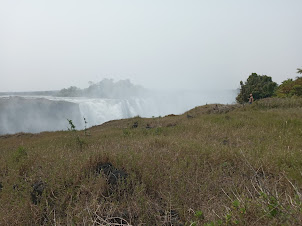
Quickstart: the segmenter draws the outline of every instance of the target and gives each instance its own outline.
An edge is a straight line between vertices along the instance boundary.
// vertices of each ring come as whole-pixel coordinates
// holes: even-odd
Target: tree
[[[280,85],[276,91],[277,98],[278,97],[289,97],[291,94],[292,88],[293,90],[294,83],[293,79],[286,79],[288,80],[284,80],[281,85]]]
[[[67,88],[65,88],[59,91],[59,94],[58,92],[57,96],[64,97],[76,97],[81,96],[81,92],[82,92],[80,88],[73,86],[70,87],[66,89]]]
[[[287,97],[298,96],[302,96],[302,77],[297,76],[295,80],[291,79],[288,79],[282,82],[282,83],[278,88],[276,91],[277,98],[278,97]],[[302,74],[302,69],[298,68],[297,69],[297,73]]]
[[[280,97],[287,97],[298,96],[302,96],[302,77],[296,77],[296,79],[295,80],[291,79],[288,79],[282,82],[282,83],[278,88],[276,92],[277,96]]]
[[[237,102],[242,103],[248,102],[249,95],[252,93],[255,100],[270,97],[274,94],[275,91],[278,86],[277,83],[273,82],[271,77],[264,75],[257,75],[256,73],[252,73],[248,78],[246,82],[244,84],[241,80],[240,83],[240,92],[236,98]]]

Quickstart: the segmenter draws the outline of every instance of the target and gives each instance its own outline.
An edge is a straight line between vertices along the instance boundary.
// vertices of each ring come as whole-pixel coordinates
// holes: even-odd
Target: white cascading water
[[[80,110],[82,117],[86,118],[88,122],[88,126],[98,125],[110,120],[128,118],[138,115],[142,114],[142,110],[140,105],[134,100],[112,99],[86,99],[86,100],[78,102]]]
[[[0,110],[0,134],[23,132],[35,132],[59,130],[65,130],[69,127],[66,119],[73,119],[76,123],[77,129],[84,129],[84,117],[87,122],[86,127],[98,125],[111,120],[129,118],[137,116],[146,117],[153,117],[164,116],[170,114],[181,114],[195,107],[208,103],[222,103],[229,104],[235,101],[236,91],[221,92],[208,92],[207,93],[193,92],[163,93],[150,95],[142,97],[114,98],[109,99],[101,98],[67,97],[41,96],[25,96],[18,98],[12,98],[4,96],[0,97],[0,106],[2,106]],[[8,108],[7,103],[12,103]],[[30,101],[28,103],[22,99]],[[73,105],[69,105],[71,102]]]
[[[135,98],[123,99],[113,99],[91,98],[76,98],[54,97],[43,97],[53,101],[63,101],[75,103],[79,105],[80,112],[82,117],[86,119],[88,123],[86,126],[90,127],[91,126],[98,125],[111,120],[129,118],[136,116],[147,117],[158,116],[166,111],[155,106],[154,100],[150,99]]]

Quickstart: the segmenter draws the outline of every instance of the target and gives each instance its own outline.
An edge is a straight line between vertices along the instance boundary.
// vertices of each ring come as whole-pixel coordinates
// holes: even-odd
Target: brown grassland
[[[84,136],[84,131],[63,131],[28,134],[23,133],[0,136],[0,225],[302,225],[302,99],[295,98],[287,99],[271,99],[257,101],[251,105],[208,105],[197,107],[182,115],[172,115],[155,118],[133,118],[108,122],[102,125],[89,128]],[[110,162],[119,174],[108,173],[104,167],[99,171],[99,166]],[[112,181],[112,175],[118,179]]]

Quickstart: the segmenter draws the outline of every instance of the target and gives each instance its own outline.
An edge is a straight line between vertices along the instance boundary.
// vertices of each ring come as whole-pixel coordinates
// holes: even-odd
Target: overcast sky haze
[[[86,1],[66,0],[0,0],[0,92],[15,91],[56,90],[73,85],[83,88],[88,86],[88,81],[98,82],[104,78],[124,79],[128,78],[133,82],[148,88],[169,89],[238,89],[240,80],[245,80],[252,72],[269,75],[278,83],[288,78],[297,77],[296,68],[302,67],[302,0],[155,0],[90,0]]]

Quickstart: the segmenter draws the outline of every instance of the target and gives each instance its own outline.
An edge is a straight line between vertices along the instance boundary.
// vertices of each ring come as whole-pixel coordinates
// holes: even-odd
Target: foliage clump
[[[249,96],[252,93],[255,100],[269,97],[273,96],[274,93],[277,87],[277,83],[273,82],[271,77],[266,75],[259,75],[256,73],[252,73],[248,78],[246,82],[244,84],[241,80],[240,83],[240,92],[236,98],[237,102],[242,103],[248,102]]]
[[[298,96],[302,96],[302,77],[298,77],[294,80],[292,79],[288,79],[282,82],[282,83],[279,87],[276,92],[277,97],[289,97]]]
[[[59,94],[58,92],[57,96],[64,97],[78,97],[82,96],[82,90],[80,88],[73,86],[68,87],[70,88],[65,88],[59,91]]]
[[[73,86],[60,90],[56,95],[60,97],[79,97],[100,98],[126,98],[136,96],[141,96],[145,91],[143,87],[136,85],[132,84],[130,80],[122,80],[115,82],[111,79],[104,79],[101,81],[96,83],[90,82],[89,83],[89,87],[87,88],[81,89],[77,87]]]

